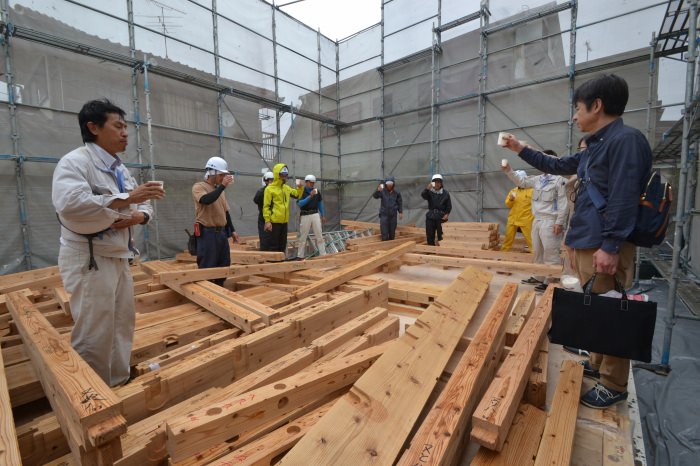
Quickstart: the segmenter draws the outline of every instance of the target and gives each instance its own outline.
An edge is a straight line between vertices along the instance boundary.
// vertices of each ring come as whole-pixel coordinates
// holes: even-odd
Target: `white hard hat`
[[[228,165],[226,161],[222,158],[217,156],[213,156],[206,162],[205,169],[210,169],[218,171],[219,173],[223,173],[227,174],[229,173],[228,169]]]
[[[263,176],[263,180],[270,179],[274,179],[274,175],[271,171],[267,171]]]
[[[518,170],[515,172],[518,177],[523,178],[527,176],[527,173],[523,170]]]
[[[280,169],[279,174],[282,175],[288,175],[289,173],[288,167],[286,166],[284,166],[284,167]]]
[[[316,177],[314,175],[310,174],[305,177],[305,181],[307,181],[315,183],[316,181]]]
[[[443,180],[443,178],[441,174],[434,174],[431,180],[432,181],[438,180],[442,182]]]

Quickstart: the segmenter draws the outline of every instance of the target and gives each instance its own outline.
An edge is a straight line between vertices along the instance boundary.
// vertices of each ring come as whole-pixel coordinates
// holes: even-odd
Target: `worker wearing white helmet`
[[[259,189],[256,192],[253,199],[254,203],[258,206],[259,215],[258,216],[258,224],[259,246],[259,250],[267,250],[267,242],[269,235],[264,229],[265,221],[263,215],[264,192],[267,187],[274,179],[274,174],[270,171],[266,171],[263,176],[262,179],[263,186]]]
[[[223,193],[227,186],[233,183],[233,178],[228,169],[228,164],[223,158],[214,156],[210,158],[205,165],[204,181],[196,182],[191,189],[195,206],[195,235],[197,239],[197,263],[199,268],[221,267],[230,265],[230,250],[228,238],[233,236],[235,243],[239,239],[232,222],[226,197]],[[216,284],[223,285],[224,279],[211,280]]]
[[[297,253],[297,258],[304,259],[307,239],[310,229],[313,228],[313,232],[320,256],[326,255],[325,244],[322,232],[322,224],[325,224],[325,215],[323,202],[321,194],[315,186],[316,178],[312,173],[305,177],[305,186],[301,199],[297,201],[300,211],[301,218],[300,223],[299,247]]]
[[[447,222],[452,208],[450,194],[443,186],[443,177],[439,174],[433,174],[431,181],[421,193],[421,197],[428,201],[428,210],[426,214],[426,221],[425,225],[426,231],[426,237],[428,245],[438,246],[443,237],[442,223]]]
[[[510,210],[505,230],[505,235],[501,249],[503,251],[509,251],[511,247],[518,229],[521,231],[526,241],[529,251],[532,251],[532,238],[531,240],[532,224],[534,219],[531,205],[533,188],[522,188],[518,186],[510,191],[506,197],[505,204]],[[518,179],[524,179],[528,176],[522,169],[515,172]]]
[[[525,176],[521,173],[512,171],[509,164],[501,168],[512,182],[517,186],[525,188],[533,188],[532,201],[532,211],[534,218],[532,226],[532,245],[535,256],[534,263],[561,265],[560,250],[564,226],[568,215],[568,203],[565,186],[566,180],[561,176],[544,173],[540,175]],[[522,282],[528,284],[535,284],[535,291],[544,291],[546,287],[546,276],[532,276]],[[545,149],[544,154],[557,157],[556,152]]]

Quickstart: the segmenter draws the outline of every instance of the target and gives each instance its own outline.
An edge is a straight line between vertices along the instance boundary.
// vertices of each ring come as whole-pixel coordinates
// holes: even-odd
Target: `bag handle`
[[[583,286],[584,294],[584,305],[591,305],[591,300],[592,288],[594,284],[597,275],[596,271],[590,278]],[[628,311],[628,298],[625,290],[621,283],[616,275],[614,275],[615,285],[615,290],[621,294],[621,310]]]

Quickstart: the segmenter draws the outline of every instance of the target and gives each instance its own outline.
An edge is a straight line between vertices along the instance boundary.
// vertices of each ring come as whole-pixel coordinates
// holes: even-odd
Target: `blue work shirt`
[[[624,125],[621,117],[586,138],[588,148],[581,152],[561,158],[552,157],[529,148],[525,148],[518,154],[524,161],[546,173],[565,175],[577,174],[581,182],[578,187],[573,215],[570,222],[570,228],[565,240],[566,245],[575,249],[599,248],[609,253],[617,254],[625,240],[630,236],[635,226],[640,196],[643,192],[650,176],[652,159],[650,146],[644,135],[638,130]],[[587,181],[592,183],[607,202],[606,208],[601,212],[596,209],[590,197],[586,185]],[[588,163],[588,175],[584,172]]]

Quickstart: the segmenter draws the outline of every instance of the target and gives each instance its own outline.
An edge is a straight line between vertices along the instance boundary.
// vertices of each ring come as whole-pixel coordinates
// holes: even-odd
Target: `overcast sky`
[[[304,0],[300,2],[280,7],[283,11],[296,18],[316,30],[320,28],[322,34],[333,40],[342,39],[381,21],[381,0]],[[280,6],[294,0],[275,0],[274,4]],[[265,0],[272,4],[274,0]]]

